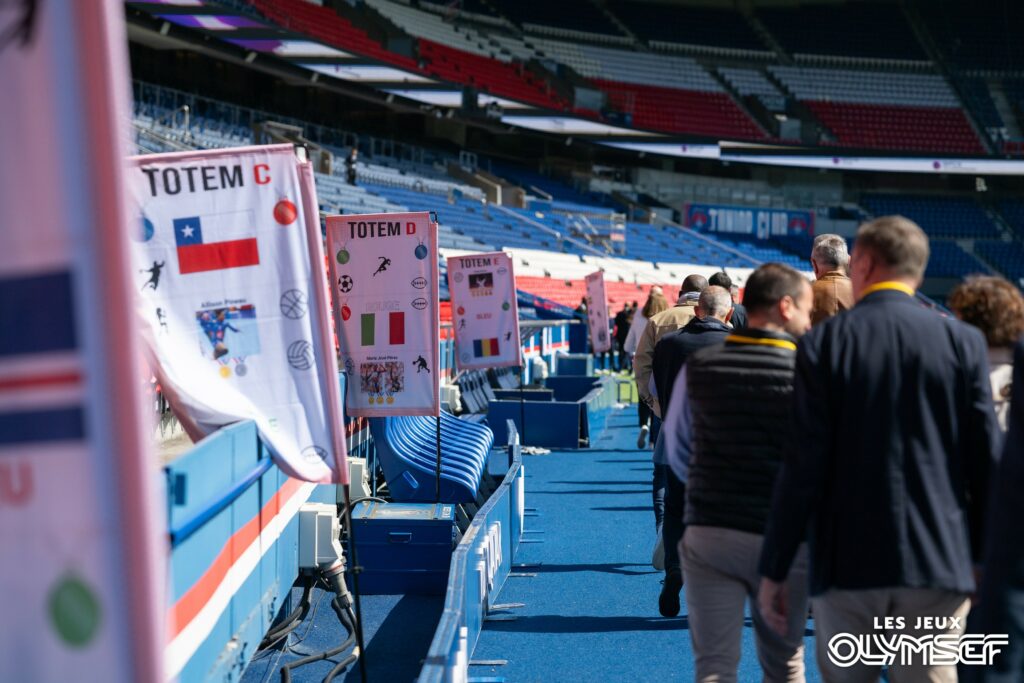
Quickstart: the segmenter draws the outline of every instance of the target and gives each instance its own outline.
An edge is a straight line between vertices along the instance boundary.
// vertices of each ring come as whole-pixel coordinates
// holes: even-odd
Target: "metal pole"
[[[436,477],[435,502],[440,503],[441,470],[442,466],[441,435],[441,417],[440,412],[436,419]]]

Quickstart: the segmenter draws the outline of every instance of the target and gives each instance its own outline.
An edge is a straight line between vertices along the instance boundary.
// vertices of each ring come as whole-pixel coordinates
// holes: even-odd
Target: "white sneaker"
[[[652,564],[653,568],[659,571],[664,571],[665,567],[664,561],[665,557],[663,541],[663,536],[659,532],[656,544],[653,551],[652,558]]]
[[[637,441],[637,448],[640,449],[644,448],[646,444],[649,431],[649,427],[645,425],[641,427],[639,435]]]

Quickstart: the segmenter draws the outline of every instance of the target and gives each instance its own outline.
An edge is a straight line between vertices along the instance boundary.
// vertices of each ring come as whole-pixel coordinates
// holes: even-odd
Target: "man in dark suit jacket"
[[[760,566],[762,581],[758,603],[766,619],[781,630],[786,611],[784,581],[799,544],[809,535],[818,665],[826,680],[870,680],[880,673],[880,665],[839,666],[828,644],[836,634],[910,636],[961,632],[975,586],[973,569],[980,561],[985,503],[994,451],[1000,439],[992,405],[985,339],[979,330],[921,307],[912,295],[923,276],[929,253],[927,237],[915,223],[894,215],[868,222],[859,229],[850,268],[856,307],[815,327],[799,344],[793,398],[793,441],[777,480]],[[908,667],[898,660],[889,667],[894,680],[956,680],[956,666],[927,666],[918,651]],[[917,617],[954,617],[953,628],[918,628]]]
[[[1024,454],[1024,341],[1015,349],[1013,385],[1015,389],[1010,405],[1009,429],[993,488],[979,605],[975,608],[977,612],[977,632],[985,634],[1007,634],[1009,643],[989,667],[977,668],[969,673],[981,674],[976,679],[991,683],[1016,683],[1024,679],[1024,523]]]

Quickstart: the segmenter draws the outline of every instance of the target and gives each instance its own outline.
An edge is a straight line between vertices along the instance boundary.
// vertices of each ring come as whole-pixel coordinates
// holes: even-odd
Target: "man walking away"
[[[660,424],[661,411],[656,399],[650,394],[649,385],[652,370],[653,354],[656,344],[665,334],[680,329],[693,318],[700,292],[707,288],[708,282],[704,276],[693,274],[684,278],[676,305],[650,318],[639,341],[634,359],[634,372],[639,398],[650,407]],[[652,425],[651,442],[656,439],[655,430]]]
[[[731,318],[729,322],[733,329],[737,331],[744,330],[747,326],[747,314],[743,304],[733,301]],[[735,287],[729,275],[722,270],[712,275],[709,279],[709,285],[722,287],[730,293],[730,298],[732,301],[732,292]]]
[[[659,534],[655,555],[661,549],[665,578],[659,600],[659,610],[663,617],[676,617],[680,611],[679,596],[683,581],[677,546],[684,532],[683,517],[685,501],[685,485],[668,466],[665,450],[665,430],[678,427],[678,413],[672,423],[673,407],[671,390],[688,357],[698,349],[723,343],[731,331],[728,322],[734,313],[730,291],[726,288],[711,285],[700,294],[696,316],[679,331],[665,335],[655,347],[652,380],[655,385],[655,394],[666,411],[666,420],[654,451],[655,471],[655,506],[657,515],[659,508],[663,511],[658,520]]]
[[[812,286],[814,294],[814,308],[812,312],[812,325],[816,325],[840,312],[850,309],[854,304],[852,285],[847,273],[849,258],[846,242],[842,237],[834,234],[823,234],[816,237],[813,243],[811,261],[816,279]]]
[[[818,665],[826,681],[877,681],[880,665],[835,661],[829,655],[828,643],[836,634],[916,638],[944,634],[959,635],[975,584],[973,568],[980,560],[989,475],[999,437],[990,390],[985,339],[980,331],[951,318],[944,318],[918,304],[913,294],[922,279],[929,256],[928,238],[916,224],[898,215],[866,222],[858,232],[850,267],[856,307],[814,328],[799,344],[793,395],[793,441],[777,483],[761,561],[760,609],[777,630],[792,622],[793,601],[784,583],[803,540],[809,538]],[[956,666],[926,664],[919,650],[908,664],[897,659],[888,667],[889,681],[956,681]]]
[[[629,333],[631,309],[628,302],[624,302],[622,309],[614,316],[614,336],[617,354],[616,367],[617,372],[628,368],[628,360],[625,352],[624,345]]]
[[[759,661],[766,681],[804,681],[803,640],[807,614],[806,550],[800,553],[790,574],[788,623],[777,634],[765,620],[757,605],[758,567],[774,484],[788,442],[790,406],[797,338],[810,329],[811,285],[796,269],[770,262],[754,271],[746,283],[744,301],[750,326],[742,332],[730,334],[722,345],[701,349],[690,356],[672,391],[672,410],[680,409],[679,428],[665,434],[670,464],[679,479],[686,482],[685,533],[679,547],[685,581],[690,633],[695,659],[697,681],[737,681],[745,607],[748,599]]]

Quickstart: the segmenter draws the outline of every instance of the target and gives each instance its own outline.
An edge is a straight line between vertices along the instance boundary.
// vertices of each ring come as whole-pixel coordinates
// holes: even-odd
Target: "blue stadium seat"
[[[401,502],[433,502],[436,496],[436,422],[433,417],[402,417],[370,418],[370,425],[380,465],[384,472],[392,499]],[[455,503],[469,503],[475,500],[490,449],[493,442],[493,433],[485,425],[466,422],[441,412],[441,465],[440,502]]]

